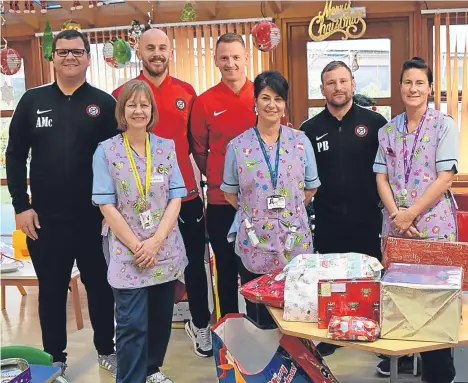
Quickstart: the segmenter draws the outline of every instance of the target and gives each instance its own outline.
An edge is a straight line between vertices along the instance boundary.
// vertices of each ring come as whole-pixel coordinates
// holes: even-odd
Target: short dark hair
[[[272,71],[265,71],[256,76],[254,83],[254,96],[256,100],[262,91],[262,90],[268,87],[282,98],[286,102],[288,101],[289,87],[288,82],[280,72],[271,70]]]
[[[52,44],[52,52],[55,52],[57,40],[64,39],[69,40],[79,38],[83,41],[84,47],[87,53],[91,52],[90,51],[90,44],[88,40],[81,32],[74,30],[64,30],[57,34],[54,38]]]
[[[346,69],[349,73],[352,79],[353,79],[353,75],[351,70],[347,64],[342,61],[331,61],[331,62],[327,64],[324,68],[321,73],[321,81],[323,85],[323,81],[324,75],[325,73],[330,72],[336,69],[341,67]]]
[[[225,33],[219,37],[216,43],[216,49],[220,43],[230,43],[237,42],[241,43],[244,47],[246,46],[244,41],[241,35],[234,33]]]
[[[404,73],[408,70],[411,69],[420,69],[425,71],[430,86],[431,85],[433,84],[433,74],[432,70],[429,66],[425,61],[425,60],[419,57],[414,57],[409,60],[405,61],[403,64],[401,73],[400,78],[400,85],[402,82]]]

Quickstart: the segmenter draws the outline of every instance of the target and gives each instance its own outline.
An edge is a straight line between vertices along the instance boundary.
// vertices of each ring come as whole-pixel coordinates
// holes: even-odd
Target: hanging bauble
[[[261,21],[253,27],[251,33],[254,46],[259,50],[264,52],[268,52],[273,50],[279,45],[281,35],[280,30],[276,25],[276,24],[270,21]]]
[[[61,28],[61,31],[70,30],[74,30],[80,32],[81,32],[81,25],[73,20],[68,20],[64,22]]]
[[[13,102],[14,100],[14,91],[13,87],[9,85],[5,82],[3,86],[0,88],[1,92],[1,100],[7,104],[9,104]]]
[[[180,20],[184,22],[188,22],[193,21],[196,19],[196,12],[191,2],[187,2],[184,6],[181,15]]]
[[[145,29],[145,27],[141,25],[139,21],[137,20],[132,20],[131,24],[131,28],[128,31],[128,41],[131,47],[134,48],[138,42],[139,39],[143,33]]]
[[[22,62],[22,58],[20,54],[15,50],[7,47],[1,50],[0,53],[1,73],[5,75],[14,75],[20,70]]]
[[[125,40],[113,38],[105,43],[103,49],[103,53],[105,62],[110,66],[118,69],[123,68],[131,59],[132,56],[130,44]]]

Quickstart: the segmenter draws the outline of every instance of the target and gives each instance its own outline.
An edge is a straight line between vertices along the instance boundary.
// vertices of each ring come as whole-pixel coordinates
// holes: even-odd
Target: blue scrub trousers
[[[144,288],[128,289],[113,289],[116,308],[115,315],[117,324],[116,331],[117,374],[116,383],[145,383],[147,377],[159,371],[163,363],[170,337],[171,332],[176,280],[165,283]]]

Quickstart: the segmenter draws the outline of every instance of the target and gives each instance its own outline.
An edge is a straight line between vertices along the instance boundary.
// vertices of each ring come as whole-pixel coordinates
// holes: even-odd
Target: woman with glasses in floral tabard
[[[108,265],[108,280],[113,289],[116,306],[117,383],[173,383],[160,371],[170,338],[176,282],[182,275],[187,264],[184,244],[177,223],[182,198],[187,194],[177,162],[174,142],[148,133],[158,117],[155,101],[151,90],[146,82],[132,79],[122,89],[116,107],[116,118],[122,133],[100,144],[94,156],[93,202],[99,206],[110,228],[105,243]]]

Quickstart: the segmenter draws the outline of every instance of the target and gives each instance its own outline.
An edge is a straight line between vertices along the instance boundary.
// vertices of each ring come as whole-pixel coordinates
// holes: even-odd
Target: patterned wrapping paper
[[[377,321],[364,317],[350,316],[332,316],[328,326],[327,338],[335,340],[364,341],[374,341],[378,339],[380,332],[380,328]]]
[[[322,280],[318,282],[318,329],[327,329],[332,316],[355,316],[362,317],[374,320],[380,322],[380,281],[369,279],[364,279],[360,280]]]
[[[275,278],[280,272],[275,272],[273,273],[266,274],[245,284],[241,287],[240,292],[246,299],[254,303],[258,303],[280,308],[284,307],[284,298],[285,280],[275,280]]]
[[[410,340],[449,343],[458,343],[459,332],[462,312],[462,293],[461,289],[463,273],[463,269],[459,267],[423,265],[391,264],[381,282],[381,337],[387,339]]]
[[[464,269],[463,290],[468,291],[468,243],[460,242],[430,241],[405,239],[390,237],[386,237],[382,239],[383,249],[383,258],[384,266],[387,267],[392,263],[418,264],[462,267]]]
[[[306,322],[318,322],[318,280],[343,279],[378,278],[382,266],[377,259],[362,254],[352,253],[344,253],[342,254],[316,254],[302,255],[295,258],[283,270],[283,275],[287,273],[286,280],[284,298],[284,310],[283,319],[287,321]]]

